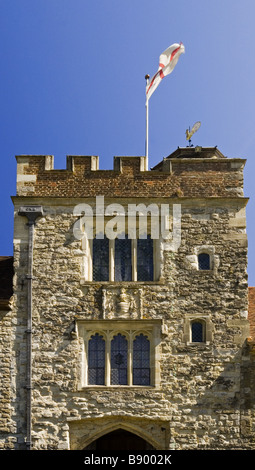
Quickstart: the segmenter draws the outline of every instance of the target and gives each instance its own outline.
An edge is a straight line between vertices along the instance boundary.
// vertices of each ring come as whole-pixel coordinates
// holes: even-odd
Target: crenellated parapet
[[[79,156],[67,155],[66,160],[66,169],[54,169],[54,157],[50,155],[23,155],[17,156],[17,196],[52,197],[94,197],[100,194],[111,197],[136,197],[139,192],[139,197],[238,197],[243,196],[243,170],[245,163],[245,159],[237,158],[227,158],[215,148],[188,148],[178,149],[155,166],[148,170],[147,165],[147,160],[145,156],[114,156],[113,169],[109,170],[99,170],[99,156]]]

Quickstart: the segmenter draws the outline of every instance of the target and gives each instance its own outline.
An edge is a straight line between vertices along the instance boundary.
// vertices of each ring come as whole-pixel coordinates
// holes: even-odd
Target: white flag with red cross
[[[160,56],[159,61],[159,67],[157,73],[153,77],[146,87],[146,101],[148,101],[151,96],[158,86],[164,77],[171,73],[175,67],[179,59],[180,55],[185,52],[185,48],[182,43],[178,44],[175,43],[167,48]]]

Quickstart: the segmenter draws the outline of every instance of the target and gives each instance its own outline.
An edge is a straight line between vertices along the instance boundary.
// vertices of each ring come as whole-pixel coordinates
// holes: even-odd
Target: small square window
[[[199,270],[210,270],[210,258],[209,254],[205,253],[200,253],[198,256],[198,264]]]
[[[189,315],[189,313],[184,319],[183,341],[188,345],[196,344],[200,344],[204,346],[212,344],[213,338],[213,323],[209,315],[203,315],[200,317],[196,316],[193,314]]]
[[[203,322],[199,321],[193,321],[191,325],[191,342],[204,342],[204,326]]]

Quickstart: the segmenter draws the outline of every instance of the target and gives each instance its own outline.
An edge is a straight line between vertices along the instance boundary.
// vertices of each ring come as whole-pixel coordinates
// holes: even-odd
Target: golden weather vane
[[[191,130],[190,129],[190,128],[186,130],[186,140],[190,141],[189,142],[189,146],[191,147],[192,146],[191,143],[191,138],[195,132],[197,132],[201,125],[201,122],[199,121],[197,122],[193,125],[193,126]]]

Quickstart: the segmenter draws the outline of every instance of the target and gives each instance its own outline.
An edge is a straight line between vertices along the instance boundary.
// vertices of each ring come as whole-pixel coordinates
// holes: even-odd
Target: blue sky
[[[227,156],[246,158],[245,177],[245,196],[250,198],[247,209],[247,226],[249,245],[249,285],[255,285],[255,230],[254,215],[255,201],[253,137],[255,122],[254,114],[255,38],[255,0],[179,0],[175,2],[168,0],[93,0],[0,0],[0,62],[1,66],[0,109],[1,120],[0,133],[1,154],[0,195],[2,228],[0,237],[1,255],[12,255],[13,208],[10,196],[16,193],[16,154],[54,154],[55,168],[65,168],[67,154],[100,155],[100,169],[112,169],[114,155],[145,155],[145,74],[153,75],[157,71],[159,55],[171,44],[182,40],[186,49],[172,74],[164,79],[150,99],[149,168],[179,147],[186,146],[185,130],[199,120],[202,126],[192,139],[193,145],[216,146]]]

